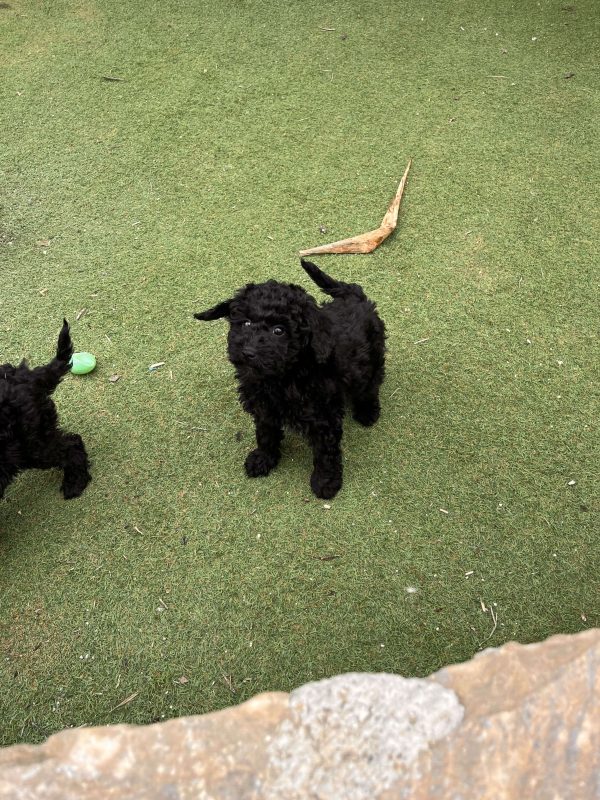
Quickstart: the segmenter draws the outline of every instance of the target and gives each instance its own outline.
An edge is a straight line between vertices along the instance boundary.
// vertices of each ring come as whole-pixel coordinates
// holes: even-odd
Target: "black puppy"
[[[312,488],[317,497],[332,498],[342,486],[341,438],[345,404],[349,403],[358,422],[366,426],[374,425],[380,415],[379,388],[384,378],[385,327],[376,310],[359,285],[335,281],[310,262],[302,260],[302,266],[314,282],[334,299],[320,307],[302,287],[271,280],[261,284],[248,284],[231,299],[194,316],[201,320],[229,318],[228,355],[236,371],[242,405],[255,419],[257,448],[250,452],[245,462],[246,473],[251,477],[267,475],[279,461],[284,426],[288,425],[307,437],[313,449]]]
[[[10,364],[0,365],[0,499],[15,476],[21,471],[32,468],[43,469],[57,467],[64,470],[62,489],[65,499],[77,497],[83,492],[90,479],[87,455],[80,435],[62,432],[59,427],[56,408],[50,396],[70,367],[70,361],[73,351],[68,324],[65,320],[59,336],[56,357],[47,365],[30,369],[24,360],[16,367]]]

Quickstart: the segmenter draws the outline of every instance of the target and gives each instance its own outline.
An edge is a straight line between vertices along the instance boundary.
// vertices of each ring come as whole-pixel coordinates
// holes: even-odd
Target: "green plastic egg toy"
[[[71,372],[76,375],[83,375],[92,372],[96,366],[96,359],[93,354],[86,352],[79,352],[73,354],[71,361]]]

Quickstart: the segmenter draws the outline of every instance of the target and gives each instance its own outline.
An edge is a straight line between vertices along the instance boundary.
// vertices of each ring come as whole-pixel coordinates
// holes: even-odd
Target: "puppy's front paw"
[[[342,485],[342,475],[322,472],[318,470],[312,472],[310,483],[312,490],[317,497],[324,499],[332,499],[338,492]]]
[[[249,477],[255,477],[266,476],[275,467],[279,459],[258,448],[249,453],[245,461],[245,466],[246,472]]]

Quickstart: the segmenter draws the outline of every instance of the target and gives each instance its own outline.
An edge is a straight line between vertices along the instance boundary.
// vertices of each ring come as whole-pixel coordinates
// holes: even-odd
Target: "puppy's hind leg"
[[[368,367],[361,370],[351,383],[349,394],[354,418],[360,424],[368,428],[373,425],[379,420],[381,409],[379,391],[384,378],[384,347],[383,338],[373,346]]]
[[[273,421],[260,416],[254,416],[255,421],[257,448],[250,452],[245,461],[246,474],[250,477],[266,476],[278,464],[280,457],[280,446],[283,436],[283,431],[280,425]]]
[[[353,412],[353,418],[363,426],[369,427],[375,424],[379,418],[381,409],[379,398],[379,386],[373,390],[357,395],[352,396],[351,401]]]
[[[60,430],[54,430],[48,438],[35,451],[28,459],[27,467],[42,469],[58,468],[63,470],[63,482],[61,488],[65,499],[77,498],[82,493],[91,479],[87,455],[82,439],[78,434],[66,433]]]
[[[332,423],[328,425],[315,425],[310,432],[309,436],[313,451],[313,470],[310,481],[312,490],[317,497],[324,499],[331,499],[336,495],[342,486],[343,470],[341,450],[342,427],[341,423]]]
[[[63,465],[64,475],[61,489],[66,500],[78,497],[82,494],[91,479],[87,454],[82,438],[78,434],[62,433],[63,451]]]

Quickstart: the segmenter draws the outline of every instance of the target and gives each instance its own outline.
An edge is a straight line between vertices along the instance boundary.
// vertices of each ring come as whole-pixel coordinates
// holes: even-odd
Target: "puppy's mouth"
[[[246,357],[242,356],[235,359],[233,363],[236,368],[242,370],[246,373],[255,376],[261,376],[270,377],[275,376],[281,373],[281,365],[269,361],[256,356],[250,357]]]

